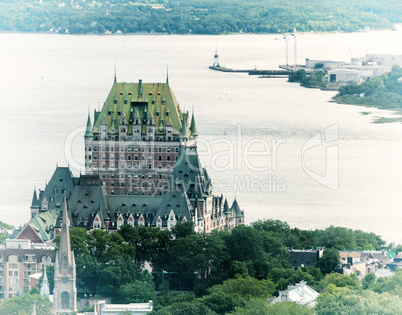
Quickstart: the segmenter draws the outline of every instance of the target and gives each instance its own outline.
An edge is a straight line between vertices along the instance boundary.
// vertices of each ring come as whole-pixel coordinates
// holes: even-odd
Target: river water
[[[279,35],[176,36],[156,35],[100,36],[66,36],[46,34],[0,34],[0,131],[0,220],[19,226],[29,220],[29,208],[34,187],[43,188],[57,165],[69,165],[76,176],[83,170],[83,129],[88,112],[102,105],[113,83],[114,64],[117,63],[117,81],[165,82],[167,65],[169,65],[169,82],[182,108],[191,111],[194,107],[199,135],[199,150],[203,164],[208,168],[216,193],[223,192],[231,202],[235,196],[246,213],[246,223],[266,218],[287,221],[290,226],[305,229],[323,228],[332,225],[349,227],[379,234],[389,242],[402,243],[402,124],[374,124],[373,120],[380,116],[392,116],[392,112],[331,103],[330,98],[336,93],[304,88],[283,79],[263,79],[245,74],[221,73],[210,70],[216,45],[223,67],[273,69],[285,62],[285,42]],[[304,64],[305,58],[341,61],[371,53],[402,54],[402,27],[395,31],[370,32],[347,34],[297,34],[297,63]],[[294,60],[293,41],[289,41],[289,62]]]

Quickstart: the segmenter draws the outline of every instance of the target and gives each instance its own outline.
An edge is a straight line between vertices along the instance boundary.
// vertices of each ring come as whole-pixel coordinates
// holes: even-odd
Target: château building
[[[196,141],[198,134],[193,113],[190,123],[188,112],[182,112],[167,79],[165,83],[118,83],[115,78],[112,88],[101,110],[94,112],[94,124],[89,115],[84,137],[85,147],[85,165],[86,175],[75,178],[68,167],[58,167],[44,190],[39,190],[39,195],[34,191],[31,207],[32,218],[29,225],[46,240],[59,235],[61,226],[60,219],[64,196],[66,194],[69,212],[70,226],[86,228],[89,232],[95,229],[105,229],[115,231],[124,225],[158,227],[162,229],[170,229],[176,224],[190,221],[194,222],[195,230],[199,232],[207,232],[231,228],[244,223],[244,213],[235,199],[231,206],[223,195],[217,196],[213,194],[211,180],[207,171],[202,167],[197,151]]]
[[[183,113],[171,89],[167,78],[166,83],[143,83],[141,79],[136,83],[119,83],[115,81],[101,111],[94,111],[94,124],[92,125],[89,115],[85,135],[85,166],[86,174],[99,174],[109,195],[162,195],[166,189],[167,182],[174,167],[181,145],[198,136],[193,114],[190,126],[188,126],[188,113]]]

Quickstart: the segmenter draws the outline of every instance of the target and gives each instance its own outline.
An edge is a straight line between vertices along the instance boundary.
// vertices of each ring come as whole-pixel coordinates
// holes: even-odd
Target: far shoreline
[[[153,36],[159,35],[168,36],[221,36],[244,35],[259,35],[257,36],[276,35],[281,36],[285,34],[290,34],[293,32],[269,33],[236,32],[217,34],[209,34],[187,33],[169,33],[163,32],[159,33],[155,32],[147,32],[125,33],[118,34],[114,33],[109,34],[101,33],[67,33],[36,31],[10,31],[0,30],[0,34],[22,34],[29,35],[27,34],[40,35],[55,35],[78,36],[103,36],[107,37],[112,36],[138,36],[142,35]],[[393,24],[393,28],[376,29],[364,30],[360,30],[351,32],[343,31],[318,31],[300,32],[296,32],[296,34],[304,35],[309,34],[351,34],[373,32],[397,31],[398,27],[402,28],[402,23],[396,23],[398,24]]]

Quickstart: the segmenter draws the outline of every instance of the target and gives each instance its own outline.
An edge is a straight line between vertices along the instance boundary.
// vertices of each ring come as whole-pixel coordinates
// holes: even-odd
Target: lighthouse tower
[[[217,49],[215,50],[214,61],[213,66],[216,67],[220,67],[218,54]]]

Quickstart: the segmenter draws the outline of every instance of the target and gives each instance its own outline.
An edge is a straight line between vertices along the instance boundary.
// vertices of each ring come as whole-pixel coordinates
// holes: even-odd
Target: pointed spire
[[[166,81],[166,85],[169,85],[169,80],[168,67],[168,63],[167,65],[167,72]]]
[[[86,138],[93,137],[92,126],[90,115],[88,112],[88,116],[86,130],[84,137]]]
[[[72,259],[71,255],[72,255],[71,249],[69,229],[69,224],[67,204],[66,195],[65,193],[64,197],[64,201],[62,213],[62,222],[60,238],[60,242],[58,256],[58,266],[60,269],[60,274],[69,273],[70,268],[72,265]]]
[[[226,214],[230,213],[230,212],[227,199],[225,197],[224,206],[224,214]]]
[[[198,135],[198,134],[195,122],[194,113],[194,109],[193,107],[192,120],[191,118],[190,131],[192,136],[197,137]]]
[[[31,207],[31,208],[36,207],[38,207],[39,206],[38,201],[38,199],[36,191],[36,186],[35,186],[32,200]]]
[[[114,70],[114,84],[118,83],[117,82],[116,67],[116,63],[115,61]]]
[[[189,138],[188,134],[187,127],[184,115],[182,121],[181,136],[183,139],[187,139]]]
[[[48,297],[50,294],[48,283],[48,281],[46,269],[46,264],[44,267],[44,274],[42,282],[40,291],[40,295],[43,297]]]

